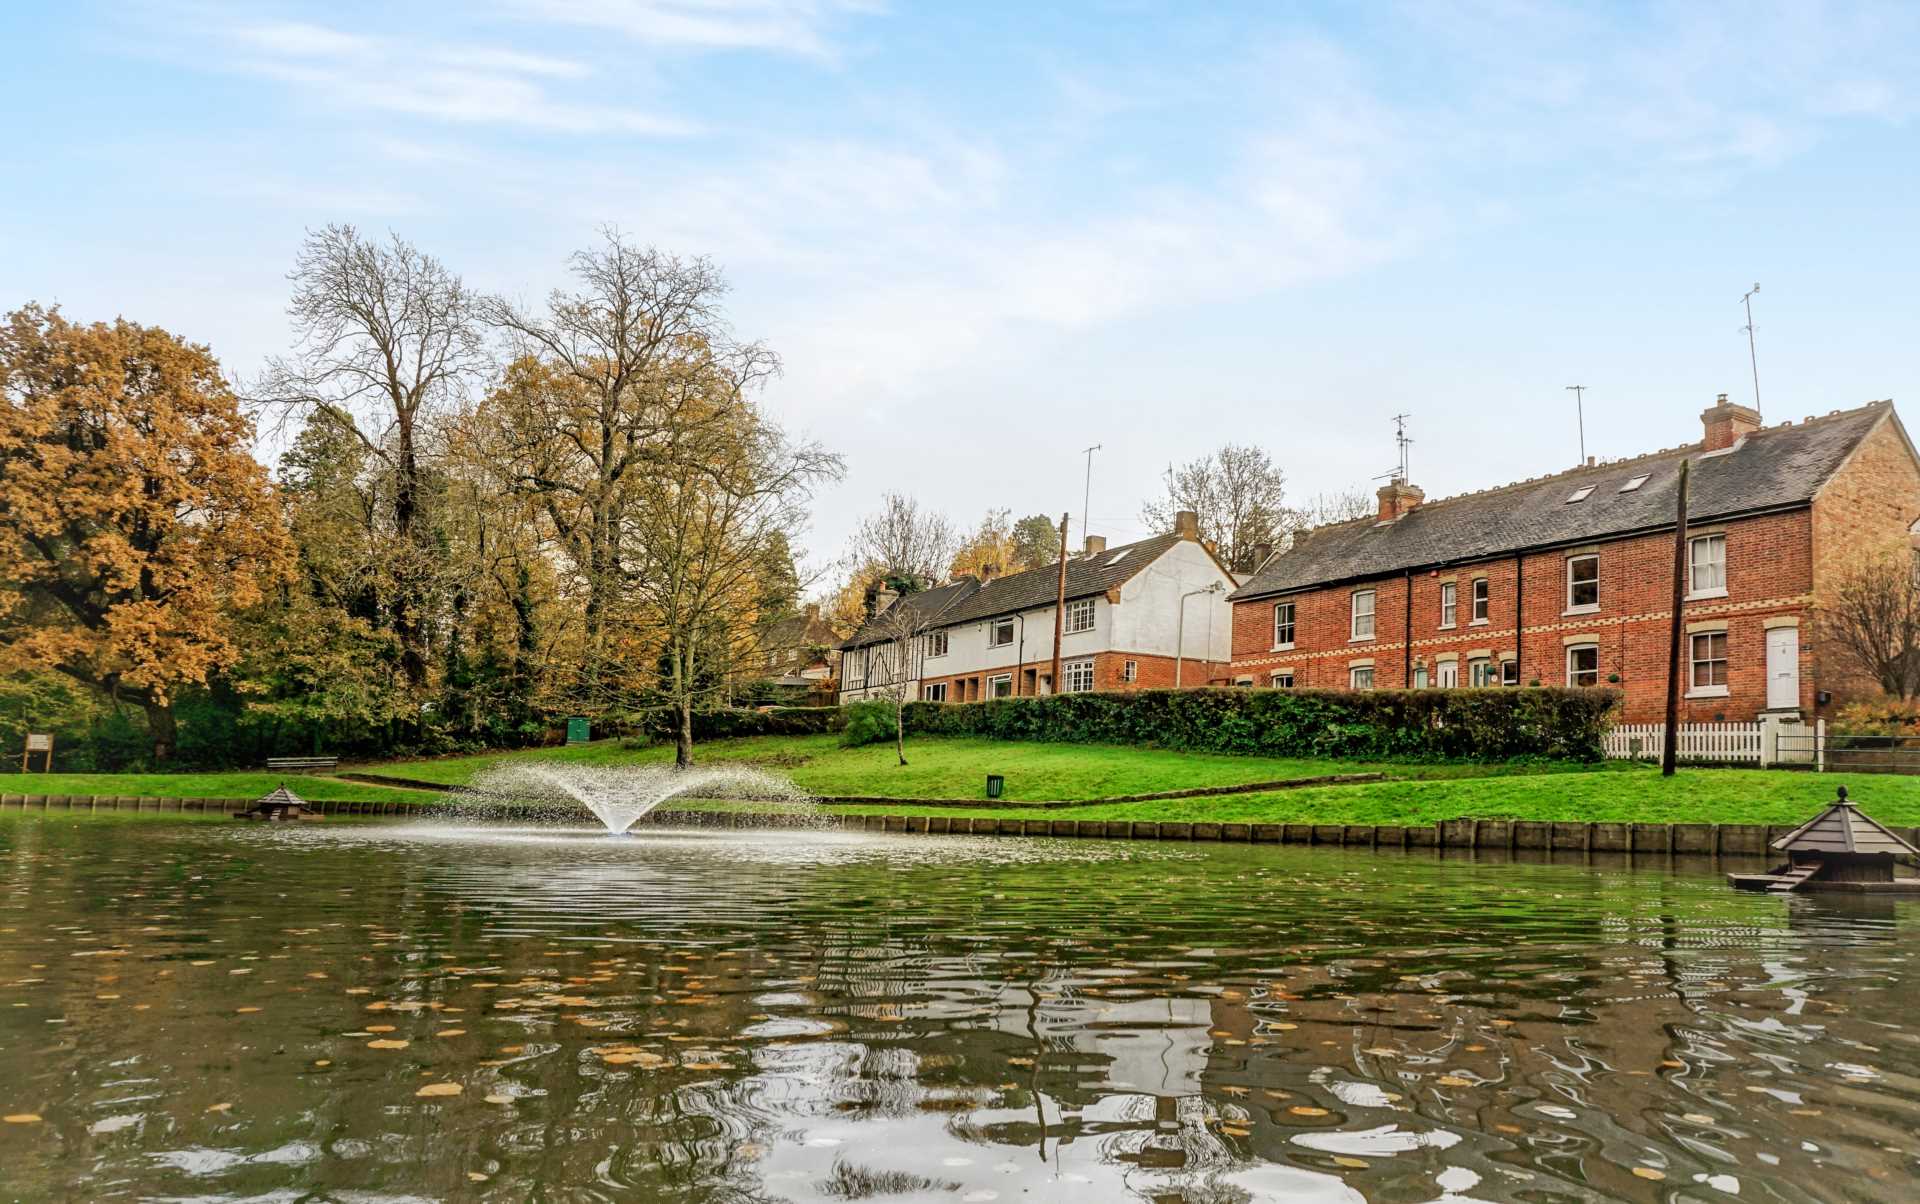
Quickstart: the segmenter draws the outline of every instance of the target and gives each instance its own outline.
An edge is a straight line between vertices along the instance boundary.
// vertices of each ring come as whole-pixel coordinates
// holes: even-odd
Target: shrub
[[[896,732],[896,702],[881,699],[855,702],[844,706],[845,722],[841,742],[845,747],[856,747],[894,740]]]
[[[793,736],[821,734],[839,730],[845,719],[840,707],[778,707],[765,710],[730,708],[693,711],[692,718],[694,740],[700,742],[754,736]],[[645,712],[642,727],[649,741],[672,740],[678,713],[671,707]]]
[[[905,707],[909,733],[1055,742],[1151,745],[1170,749],[1277,756],[1500,760],[1524,757],[1597,760],[1618,692],[1598,689],[1488,689],[1391,691],[1213,689],[1086,693],[994,700],[962,705],[914,702]]]

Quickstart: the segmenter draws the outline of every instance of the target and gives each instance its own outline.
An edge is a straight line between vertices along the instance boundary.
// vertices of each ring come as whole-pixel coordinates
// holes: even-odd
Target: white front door
[[[1799,652],[1798,629],[1790,627],[1770,628],[1766,633],[1767,667],[1767,685],[1766,700],[1768,709],[1797,709],[1800,704],[1799,677]]]

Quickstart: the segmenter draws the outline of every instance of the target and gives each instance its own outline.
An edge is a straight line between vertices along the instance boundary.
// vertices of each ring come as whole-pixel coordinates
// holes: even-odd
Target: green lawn
[[[131,796],[174,798],[258,798],[284,783],[302,797],[317,800],[403,801],[410,802],[433,801],[437,796],[425,791],[362,784],[309,775],[256,772],[209,772],[166,774],[108,774],[74,773],[0,775],[0,794]]]

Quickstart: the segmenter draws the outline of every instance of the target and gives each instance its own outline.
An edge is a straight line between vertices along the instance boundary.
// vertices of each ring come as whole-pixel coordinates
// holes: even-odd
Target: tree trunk
[[[176,746],[177,730],[175,716],[170,702],[157,702],[150,699],[142,702],[152,745],[152,759],[157,768],[172,762]]]
[[[401,645],[401,665],[410,686],[417,691],[427,683],[429,666],[422,615],[422,590],[418,576],[423,558],[415,544],[414,533],[419,494],[419,470],[410,417],[403,415],[398,423],[398,445],[395,479],[394,514],[396,541],[401,559],[397,569],[393,602],[393,627]]]
[[[904,753],[904,704],[896,699],[896,752],[899,766],[905,767],[908,763]]]
[[[676,734],[676,766],[682,769],[691,768],[694,762],[691,711],[691,696],[683,692],[677,702],[678,718]]]

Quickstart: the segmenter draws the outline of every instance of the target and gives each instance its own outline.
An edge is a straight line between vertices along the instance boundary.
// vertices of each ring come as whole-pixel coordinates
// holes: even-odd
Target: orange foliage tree
[[[156,763],[170,759],[175,741],[174,695],[238,659],[232,621],[236,611],[259,602],[288,571],[292,551],[264,469],[248,453],[252,430],[209,349],[127,321],[77,325],[53,311],[29,304],[0,322],[0,672],[52,669],[145,711]]]

